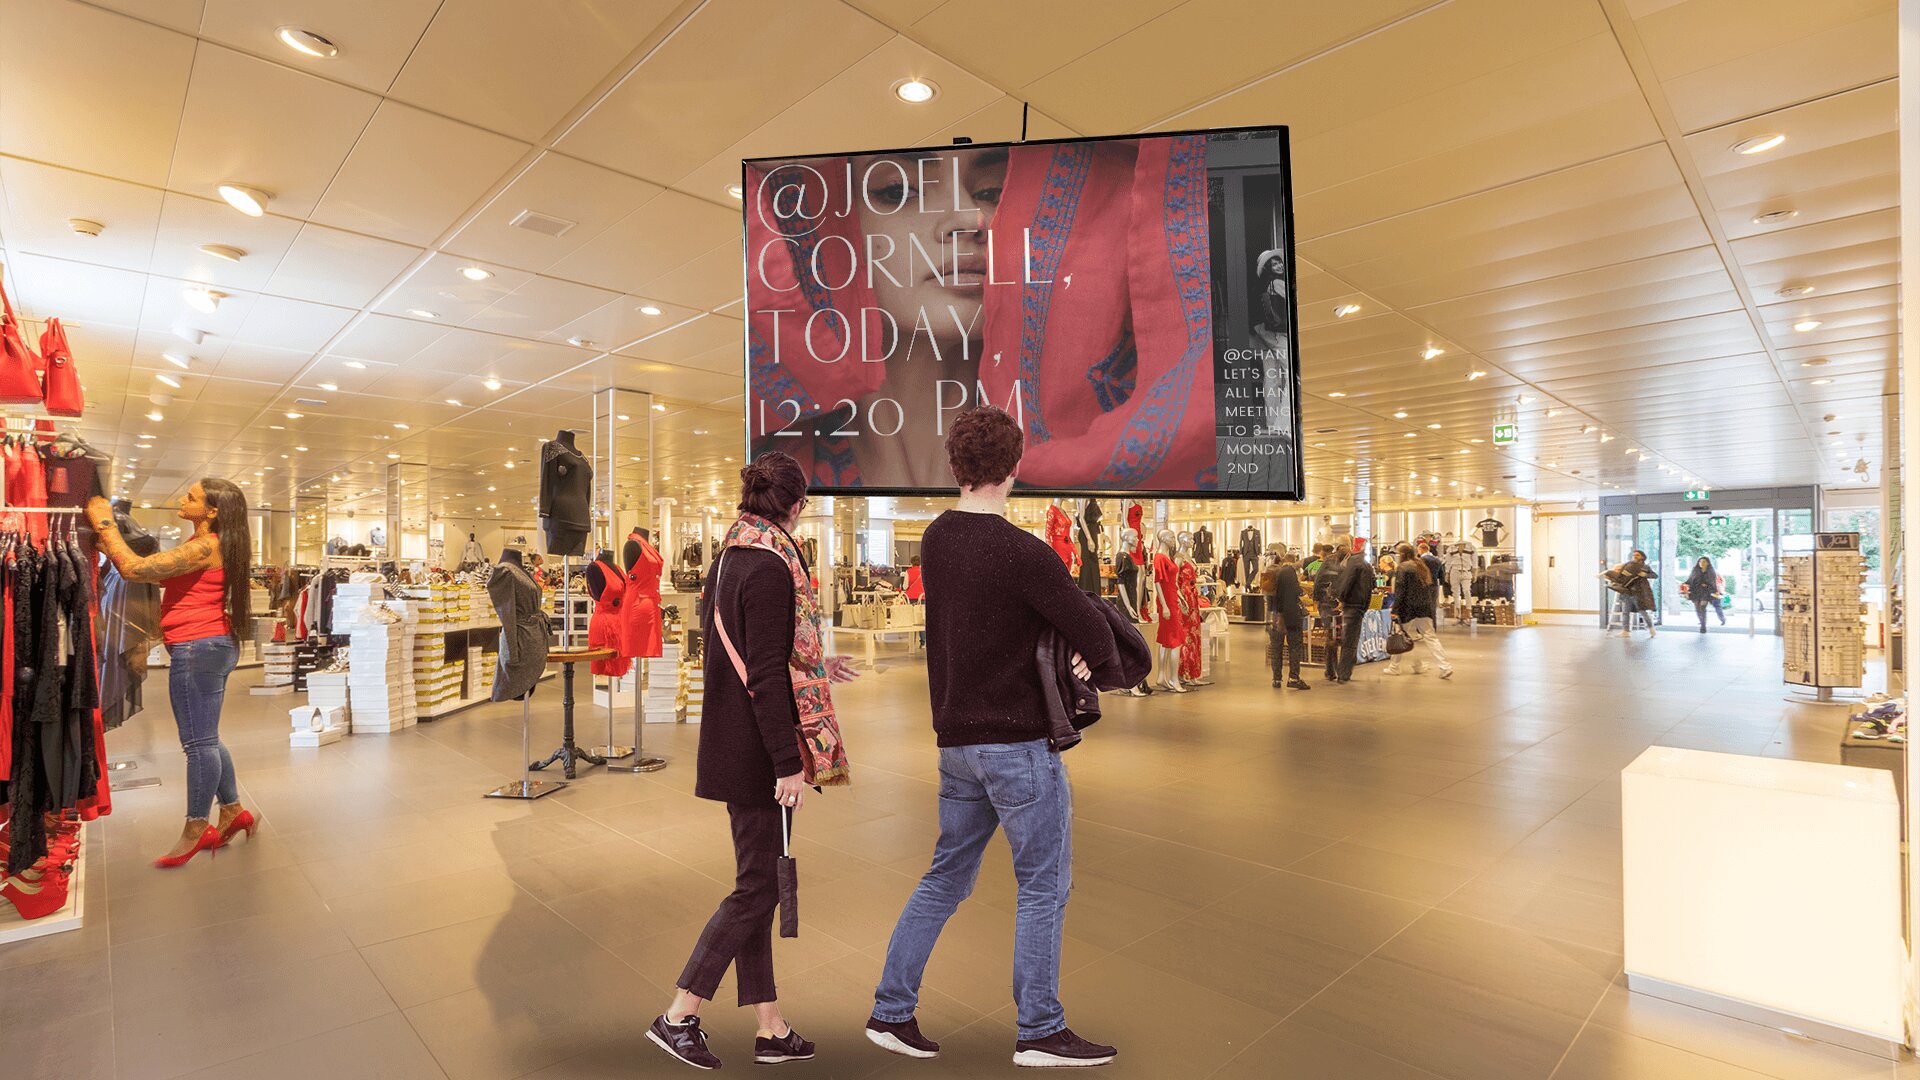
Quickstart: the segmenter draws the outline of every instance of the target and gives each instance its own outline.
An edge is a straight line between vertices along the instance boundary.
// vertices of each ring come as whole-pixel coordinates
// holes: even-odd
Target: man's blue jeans
[[[1071,886],[1071,793],[1065,765],[1043,739],[1028,742],[941,748],[940,753],[939,835],[931,867],[912,894],[892,936],[873,1012],[882,1021],[897,1023],[913,1018],[924,970],[946,921],[973,889],[985,847],[998,827],[1005,826],[1018,887],[1013,967],[1013,991],[1020,1039],[1043,1039],[1066,1027],[1058,990],[1065,910]]]

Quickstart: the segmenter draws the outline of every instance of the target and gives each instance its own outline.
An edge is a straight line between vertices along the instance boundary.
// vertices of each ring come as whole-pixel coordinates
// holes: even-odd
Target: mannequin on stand
[[[522,698],[530,693],[545,670],[550,630],[539,587],[524,566],[522,552],[516,548],[506,548],[495,565],[487,586],[490,599],[501,624],[497,668],[491,699],[496,702]]]
[[[1098,502],[1092,499],[1086,499],[1074,521],[1076,545],[1079,562],[1079,585],[1082,590],[1098,597],[1101,592],[1101,581],[1099,551],[1101,511]]]
[[[1179,539],[1179,554],[1176,574],[1183,632],[1184,636],[1180,652],[1179,672],[1183,686],[1209,686],[1210,680],[1202,679],[1201,610],[1197,583],[1198,573],[1194,557],[1194,540],[1183,534]]]
[[[588,647],[592,649],[611,648],[616,655],[608,659],[591,661],[589,669],[592,674],[621,678],[629,672],[632,662],[624,647],[625,620],[624,605],[626,586],[625,575],[617,563],[611,550],[602,548],[585,570],[590,595],[595,603],[588,625]]]
[[[623,556],[627,571],[625,583],[625,624],[622,640],[622,649],[627,657],[651,658],[663,656],[664,630],[660,601],[661,597],[660,582],[665,560],[651,542],[649,529],[636,527],[630,534],[624,545]]]
[[[585,456],[576,449],[573,430],[560,428],[554,439],[542,447],[538,511],[545,537],[548,556],[584,556],[587,537],[591,527],[590,499],[593,471]]]
[[[1156,624],[1157,661],[1161,674],[1159,687],[1179,694],[1187,690],[1179,681],[1180,654],[1185,642],[1185,626],[1181,619],[1176,556],[1175,536],[1171,530],[1161,529],[1157,535],[1152,559]]]
[[[1046,512],[1046,537],[1049,544],[1062,560],[1070,573],[1075,569],[1075,554],[1071,536],[1071,523],[1069,517],[1056,502],[1048,506]]]

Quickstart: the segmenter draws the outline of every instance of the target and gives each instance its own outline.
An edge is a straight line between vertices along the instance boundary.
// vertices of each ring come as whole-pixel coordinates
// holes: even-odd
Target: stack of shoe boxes
[[[412,664],[413,612],[407,611],[395,623],[376,620],[353,624],[349,649],[349,687],[355,733],[391,733],[415,724],[418,714]],[[405,606],[396,601],[388,606]]]
[[[682,703],[681,646],[677,640],[670,638],[663,645],[663,655],[641,661],[647,664],[647,680],[642,695],[643,719],[650,723],[670,723],[679,721]]]
[[[285,642],[271,642],[262,647],[264,672],[262,685],[250,688],[249,694],[256,696],[269,696],[291,694],[295,691],[295,646]]]

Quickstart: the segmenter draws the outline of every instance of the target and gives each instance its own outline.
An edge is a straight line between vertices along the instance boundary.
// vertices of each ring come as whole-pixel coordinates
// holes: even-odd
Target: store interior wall
[[[1602,568],[1597,511],[1581,509],[1577,504],[1542,504],[1535,514],[1532,532],[1533,566],[1531,595],[1534,610],[1544,615],[1595,615],[1601,610],[1601,585],[1597,575]]]

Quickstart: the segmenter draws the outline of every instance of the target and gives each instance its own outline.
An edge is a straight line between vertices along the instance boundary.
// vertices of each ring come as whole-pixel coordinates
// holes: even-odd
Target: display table
[[[886,628],[874,629],[834,626],[825,628],[829,637],[837,635],[857,636],[864,640],[864,665],[870,669],[876,666],[876,641],[889,636],[901,636],[905,638],[909,655],[920,653],[922,646],[919,638],[924,631],[923,626],[910,629]]]
[[[606,758],[576,745],[574,726],[574,668],[579,663],[610,659],[614,656],[614,650],[607,648],[587,649],[549,650],[546,662],[563,664],[562,714],[563,718],[562,744],[543,761],[529,763],[529,768],[535,770],[543,769],[557,761],[562,763],[564,775],[569,780],[575,779],[577,762],[582,761],[597,765],[606,765]]]
[[[1898,804],[1891,778],[1881,770],[1653,746],[1621,772],[1625,968],[1631,989],[1777,1027],[1822,1028],[1818,1037],[1882,1054],[1904,1039],[1902,889]]]

